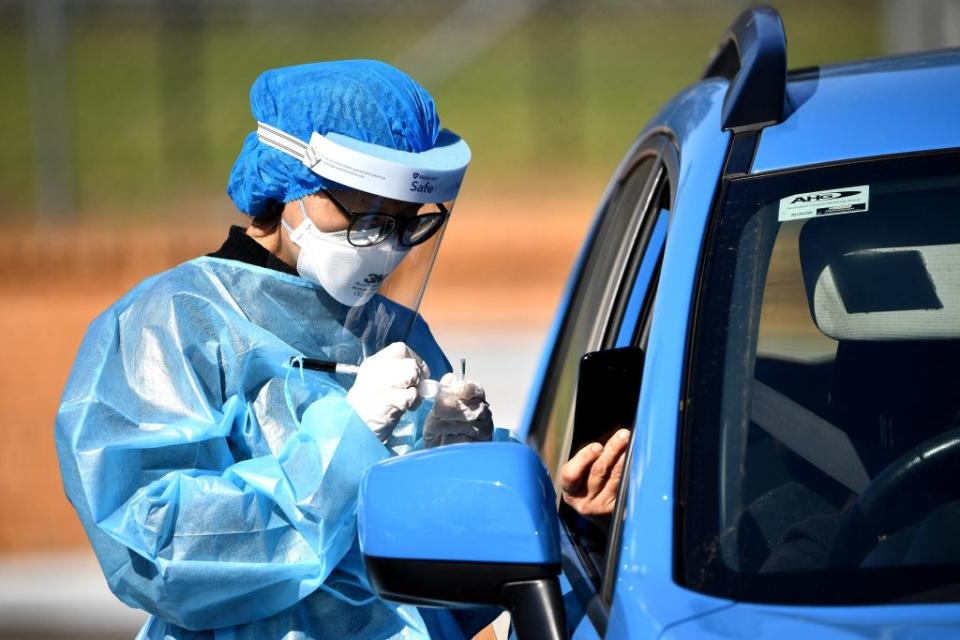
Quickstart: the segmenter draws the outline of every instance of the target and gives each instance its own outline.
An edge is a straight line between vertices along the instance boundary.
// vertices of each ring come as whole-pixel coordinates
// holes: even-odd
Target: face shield
[[[465,142],[450,131],[442,130],[433,149],[419,153],[404,152],[352,139],[335,133],[312,135],[309,145],[261,122],[257,131],[260,141],[300,160],[324,180],[323,194],[335,205],[349,222],[345,231],[322,233],[308,222],[295,229],[288,229],[292,240],[301,246],[301,263],[308,257],[315,265],[297,264],[300,274],[322,286],[331,299],[331,306],[346,333],[344,343],[355,337],[361,342],[358,356],[338,357],[339,362],[358,361],[395,341],[407,341],[471,154]]]

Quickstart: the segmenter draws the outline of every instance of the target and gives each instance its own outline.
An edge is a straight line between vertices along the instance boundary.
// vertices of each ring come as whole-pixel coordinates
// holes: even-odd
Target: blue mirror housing
[[[518,640],[564,640],[567,636],[564,607],[558,580],[560,569],[559,531],[555,493],[546,469],[532,449],[518,443],[470,443],[444,446],[384,461],[368,469],[361,483],[358,519],[360,546],[372,590],[382,598],[416,605],[458,607],[496,604],[510,611]]]
[[[359,509],[359,538],[363,555],[380,558],[477,563],[559,565],[560,559],[556,497],[552,483],[541,461],[529,447],[515,443],[472,443],[445,446],[383,461],[368,470],[361,483]]]

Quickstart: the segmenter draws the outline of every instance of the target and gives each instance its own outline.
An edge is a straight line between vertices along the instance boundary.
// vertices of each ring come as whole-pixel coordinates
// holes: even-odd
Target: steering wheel
[[[860,566],[870,551],[879,544],[881,536],[916,521],[930,511],[932,504],[943,501],[944,491],[936,492],[934,497],[926,488],[935,485],[931,482],[941,473],[946,479],[939,487],[960,495],[960,483],[955,482],[956,465],[960,460],[960,428],[954,428],[929,439],[903,454],[886,467],[868,486],[843,517],[835,539],[830,559],[830,566],[840,568],[855,568]]]

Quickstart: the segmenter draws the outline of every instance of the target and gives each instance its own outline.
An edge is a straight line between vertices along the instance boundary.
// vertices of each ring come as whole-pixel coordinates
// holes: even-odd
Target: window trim
[[[666,208],[672,211],[676,193],[679,162],[676,144],[669,132],[657,129],[635,144],[628,158],[621,166],[600,207],[600,213],[583,255],[590,256],[603,239],[604,223],[612,213],[611,205],[638,164],[652,158],[653,164],[640,195],[639,203],[633,207],[630,220],[617,246],[618,255],[605,281],[606,289],[599,309],[606,311],[597,315],[584,353],[603,348],[606,342],[615,341],[629,298],[635,287],[640,261],[647,250],[652,231],[663,206],[651,207],[663,197],[670,205]],[[618,507],[606,537],[606,544],[600,566],[595,566],[567,529],[566,523],[561,519],[562,534],[568,537],[570,550],[577,557],[564,560],[565,565],[581,567],[578,574],[589,586],[576,595],[599,630],[605,628],[610,605],[617,558],[622,534],[622,522],[632,446],[628,446],[628,458],[625,462],[624,478],[618,496]],[[590,285],[591,261],[585,259],[576,275],[567,312],[561,323],[536,403],[535,421],[531,426],[532,445],[542,452],[547,438],[546,420],[557,396],[556,383],[560,368],[567,360],[574,313],[578,299],[582,299],[584,288]],[[574,400],[571,409],[561,448],[566,456],[573,436]],[[639,313],[643,319],[637,323],[638,328],[649,324],[652,297],[648,293]],[[648,289],[658,281],[659,268],[645,285]],[[664,194],[662,184],[665,179],[669,185]],[[662,255],[663,246],[656,250]]]
[[[646,355],[647,341],[658,289],[661,265],[669,236],[669,228],[675,208],[679,171],[679,155],[675,144],[670,144],[661,151],[660,160],[663,164],[664,172],[663,178],[667,183],[666,203],[667,227],[663,243],[659,248],[657,262],[647,286],[644,303],[641,308],[631,344],[642,347]],[[621,544],[625,519],[625,508],[630,481],[633,459],[634,441],[638,428],[635,419],[624,465],[624,471],[618,493],[615,509],[612,515],[601,587],[601,601],[608,606],[612,606],[612,602],[621,549]],[[658,220],[654,220],[650,227],[651,231],[644,242],[649,242]],[[636,286],[636,270],[632,275],[632,288]],[[659,208],[655,215],[659,217],[664,208]],[[641,384],[640,393],[641,397],[644,391]],[[637,264],[638,270],[643,256]],[[645,254],[649,246],[641,253]]]
[[[664,251],[674,208],[679,162],[678,152],[673,142],[667,139],[667,144],[659,147],[657,161],[651,174],[653,181],[646,186],[642,199],[634,209],[633,217],[638,223],[629,246],[629,253],[615,285],[616,294],[605,322],[597,323],[603,325],[603,334],[598,338],[599,348],[614,348],[630,301],[638,287],[643,287],[644,302],[637,313],[638,317],[631,336],[631,344],[645,346],[638,341],[644,340],[648,334]],[[568,523],[561,518],[561,523],[569,540],[569,545],[576,554],[580,575],[589,579],[591,589],[595,589],[595,595],[583,604],[590,619],[601,633],[605,629],[614,592],[622,538],[631,467],[633,459],[633,436],[631,436],[616,505],[607,534],[601,566],[595,566],[589,557],[589,553],[579,545],[575,536],[570,534]],[[654,269],[649,279],[641,283],[637,281],[643,261],[650,251],[656,252]],[[661,215],[665,215],[663,240],[655,246],[650,245],[656,226],[660,223]],[[566,441],[573,438],[572,424],[567,433]],[[628,165],[627,171],[636,166],[635,162]]]
[[[555,473],[561,462],[562,456],[556,460],[551,459],[544,450],[548,432],[545,424],[550,414],[557,395],[558,375],[567,355],[575,312],[590,278],[594,262],[586,258],[575,277],[575,282],[567,309],[557,336],[536,402],[533,422],[530,429],[530,443],[540,454],[551,473]],[[611,214],[611,207],[624,184],[638,164],[649,158],[653,158],[653,168],[644,186],[645,203],[649,194],[652,180],[661,161],[663,148],[671,142],[660,132],[656,132],[637,145],[629,160],[622,165],[616,179],[600,207],[594,231],[584,252],[585,257],[594,255],[606,222]],[[609,311],[605,314],[598,314],[598,319],[589,330],[590,336],[586,342],[587,352],[601,348],[605,328],[609,320]],[[615,281],[615,286],[609,286],[602,297],[601,308],[609,309],[618,292],[621,275]],[[617,261],[616,269],[622,274],[632,249],[633,243],[627,244],[627,235],[625,234],[618,248],[630,247],[624,256]],[[567,425],[560,451],[569,449],[572,423]],[[574,416],[571,410],[569,421]],[[608,278],[608,284],[614,280]]]
[[[663,141],[654,138],[651,145],[640,148],[632,160],[624,169],[624,178],[618,181],[618,186],[622,187],[631,173],[641,162],[653,157],[652,169],[647,176],[638,201],[631,211],[626,230],[621,237],[616,249],[617,253],[612,269],[606,280],[600,308],[608,310],[606,314],[598,313],[593,323],[584,353],[607,348],[606,344],[609,333],[615,333],[614,314],[622,314],[626,304],[620,304],[621,298],[629,297],[629,289],[623,284],[628,278],[632,285],[636,277],[636,271],[631,269],[634,265],[638,243],[649,241],[648,224],[650,206],[658,193],[665,174],[665,168],[662,161]],[[595,562],[588,551],[582,547],[561,510],[558,516],[578,557],[580,566],[584,569],[592,589],[597,593],[602,592],[609,553],[609,530],[606,539],[603,557],[599,564]],[[573,441],[574,421],[576,413],[576,397],[574,393],[560,449],[566,457],[557,461],[558,468],[569,456],[569,451]],[[578,285],[587,286],[590,274],[585,268]],[[611,215],[609,207],[618,191],[612,196],[604,215]]]

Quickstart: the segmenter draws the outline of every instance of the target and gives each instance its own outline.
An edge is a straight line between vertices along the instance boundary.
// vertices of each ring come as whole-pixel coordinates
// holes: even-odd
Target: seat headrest
[[[904,206],[812,219],[806,222],[799,236],[799,251],[810,313],[819,330],[833,339],[844,341],[935,340],[960,338],[960,217],[940,208],[923,208],[923,203],[898,201]]]

